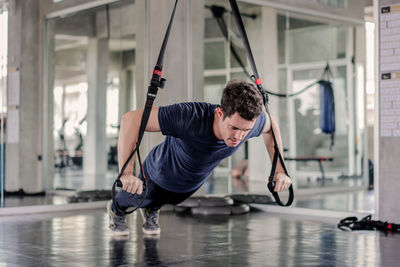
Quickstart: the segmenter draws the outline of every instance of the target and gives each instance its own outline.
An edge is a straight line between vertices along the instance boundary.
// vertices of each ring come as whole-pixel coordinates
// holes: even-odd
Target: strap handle
[[[291,184],[289,188],[289,197],[287,203],[285,204],[282,203],[279,196],[277,192],[274,191],[275,187],[275,183],[273,179],[275,177],[275,173],[277,165],[279,159],[281,165],[285,173],[288,177],[290,177],[287,170],[282,156],[279,150],[279,148],[272,125],[272,122],[270,112],[267,111],[271,124],[271,132],[273,137],[274,143],[274,151],[275,149],[270,175],[269,177],[267,186],[269,190],[273,196],[277,204],[281,206],[290,206],[292,203],[294,199],[294,194],[293,185]]]
[[[133,212],[142,205],[143,201],[147,198],[147,189],[144,197],[135,209],[130,211],[126,211],[120,207],[115,199],[116,193],[116,187],[122,187],[122,183],[120,179],[123,174],[129,163],[132,159],[135,153],[137,152],[141,172],[146,186],[147,184],[143,168],[142,163],[140,158],[139,147],[143,137],[153,105],[155,99],[159,88],[164,88],[166,81],[162,76],[163,61],[165,52],[173,22],[178,1],[176,0],[174,6],[169,22],[164,38],[157,61],[153,71],[151,80],[148,89],[146,101],[143,113],[142,115],[138,138],[135,149],[133,150],[121,169],[112,187],[112,198],[113,204],[118,213],[123,214],[128,214]]]
[[[282,206],[288,206],[292,204],[294,198],[294,194],[292,184],[289,188],[289,198],[287,203],[285,204],[282,203],[277,192],[274,192],[275,183],[273,181],[273,177],[275,176],[275,172],[278,160],[279,159],[282,166],[287,176],[289,176],[286,169],[283,159],[279,151],[279,148],[276,139],[275,134],[273,130],[270,112],[268,106],[268,95],[266,91],[262,85],[262,81],[259,77],[254,58],[252,53],[247,35],[244,26],[239,10],[236,0],[229,0],[233,13],[235,17],[235,21],[241,35],[244,47],[246,51],[248,59],[254,74],[253,74],[252,78],[263,97],[264,104],[266,111],[269,116],[271,123],[271,132],[273,137],[275,153],[274,154],[274,159],[273,159],[271,172],[269,177],[268,186],[269,191],[271,192],[275,199],[276,203]]]
[[[288,173],[282,156],[281,155],[275,136],[273,128],[271,122],[271,130],[274,142],[274,150],[275,150],[272,164],[271,171],[269,177],[267,186],[269,190],[273,196],[277,204],[281,206],[290,206],[292,203],[294,199],[294,194],[293,187],[294,186],[290,185],[289,190],[289,197],[287,203],[285,204],[282,203],[279,196],[277,192],[274,191],[275,185],[275,183],[273,179],[275,175],[276,168],[279,158],[279,160],[284,171],[287,176],[290,177]],[[270,121],[272,122],[270,113],[268,113]]]

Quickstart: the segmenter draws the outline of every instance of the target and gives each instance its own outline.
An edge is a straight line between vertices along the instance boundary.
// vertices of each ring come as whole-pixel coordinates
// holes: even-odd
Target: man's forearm
[[[270,129],[269,131],[263,134],[264,142],[266,146],[271,162],[271,164],[275,153],[274,142],[272,132]],[[281,156],[283,157],[283,151],[282,140],[279,128],[277,124],[273,118],[272,121],[271,125],[272,125],[275,136]],[[284,170],[279,160],[276,169],[275,173],[284,172]]]
[[[141,112],[137,110],[131,111],[123,115],[121,122],[118,140],[118,158],[119,172],[134,149],[137,141],[140,124]],[[133,170],[134,156],[125,169],[124,173],[132,174]]]

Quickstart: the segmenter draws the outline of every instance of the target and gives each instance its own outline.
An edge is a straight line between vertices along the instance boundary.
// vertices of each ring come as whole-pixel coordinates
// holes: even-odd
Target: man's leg
[[[116,196],[116,201],[121,208],[125,210],[131,207],[137,207],[140,203],[141,212],[144,223],[142,228],[144,233],[153,235],[160,233],[160,227],[158,223],[159,213],[160,208],[165,204],[171,204],[175,205],[182,202],[193,194],[196,190],[186,193],[177,193],[165,190],[153,182],[151,179],[147,178],[147,186],[144,192],[140,195],[134,194],[134,195],[122,190]],[[116,217],[117,223],[121,221],[121,217],[123,218],[123,222],[125,222],[125,216],[117,212],[115,208],[110,205],[111,210]],[[114,231],[111,225],[112,219],[110,215],[110,228]],[[129,229],[126,225],[126,230],[122,229],[124,233]]]
[[[129,231],[128,227],[126,223],[126,219],[124,215],[117,214],[115,210],[112,206],[113,206],[112,200],[110,200],[107,204],[107,211],[109,218],[109,227],[112,231],[114,235],[122,236],[126,236],[129,235]]]
[[[171,204],[175,205],[181,203],[197,190],[187,193],[177,193],[166,190],[158,186],[156,186],[155,192],[152,203],[141,209],[141,212],[144,223],[142,229],[145,234],[152,235],[156,235],[160,234],[161,230],[158,221],[160,209],[163,205],[167,204]]]
[[[116,195],[115,200],[120,208],[124,211],[126,211],[130,208],[135,208],[139,206],[142,207],[152,206],[154,201],[153,196],[157,196],[157,186],[149,179],[147,179],[147,186],[145,190],[141,195],[135,194],[131,194],[123,190],[122,190]],[[109,227],[115,235],[129,235],[129,230],[126,221],[126,214],[118,211],[115,207],[111,199],[107,205],[107,210],[110,220]]]
[[[152,208],[141,208],[140,210],[142,217],[144,223],[143,224],[142,229],[144,233],[144,234],[151,235],[159,235],[161,231],[161,229],[159,223],[158,223],[160,208],[156,209]]]
[[[236,164],[232,171],[233,186],[235,190],[235,191],[239,192],[248,190],[248,183],[247,179],[248,173],[248,161],[249,160],[243,159]]]

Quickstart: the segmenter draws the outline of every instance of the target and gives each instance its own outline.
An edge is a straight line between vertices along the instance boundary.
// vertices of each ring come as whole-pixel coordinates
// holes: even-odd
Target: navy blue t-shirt
[[[214,104],[204,103],[189,102],[176,104],[159,108],[158,118],[162,134],[166,136],[163,142],[152,149],[143,164],[145,173],[150,179],[163,188],[169,191],[180,193],[184,193],[196,190],[206,179],[215,167],[225,158],[233,154],[238,148],[243,143],[249,138],[261,135],[263,131],[266,119],[264,112],[258,117],[254,126],[237,147],[228,147],[223,140],[218,140],[213,133],[213,124],[215,109],[219,106]]]

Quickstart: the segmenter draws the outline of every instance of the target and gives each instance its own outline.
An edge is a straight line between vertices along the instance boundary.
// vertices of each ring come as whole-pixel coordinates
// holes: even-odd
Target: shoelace
[[[120,223],[124,223],[125,222],[125,218],[126,217],[122,216],[115,215],[114,218],[115,222]]]
[[[157,218],[156,213],[157,215],[158,211],[150,211],[146,210],[145,213],[146,213],[146,217],[148,217],[153,224],[157,224]]]

